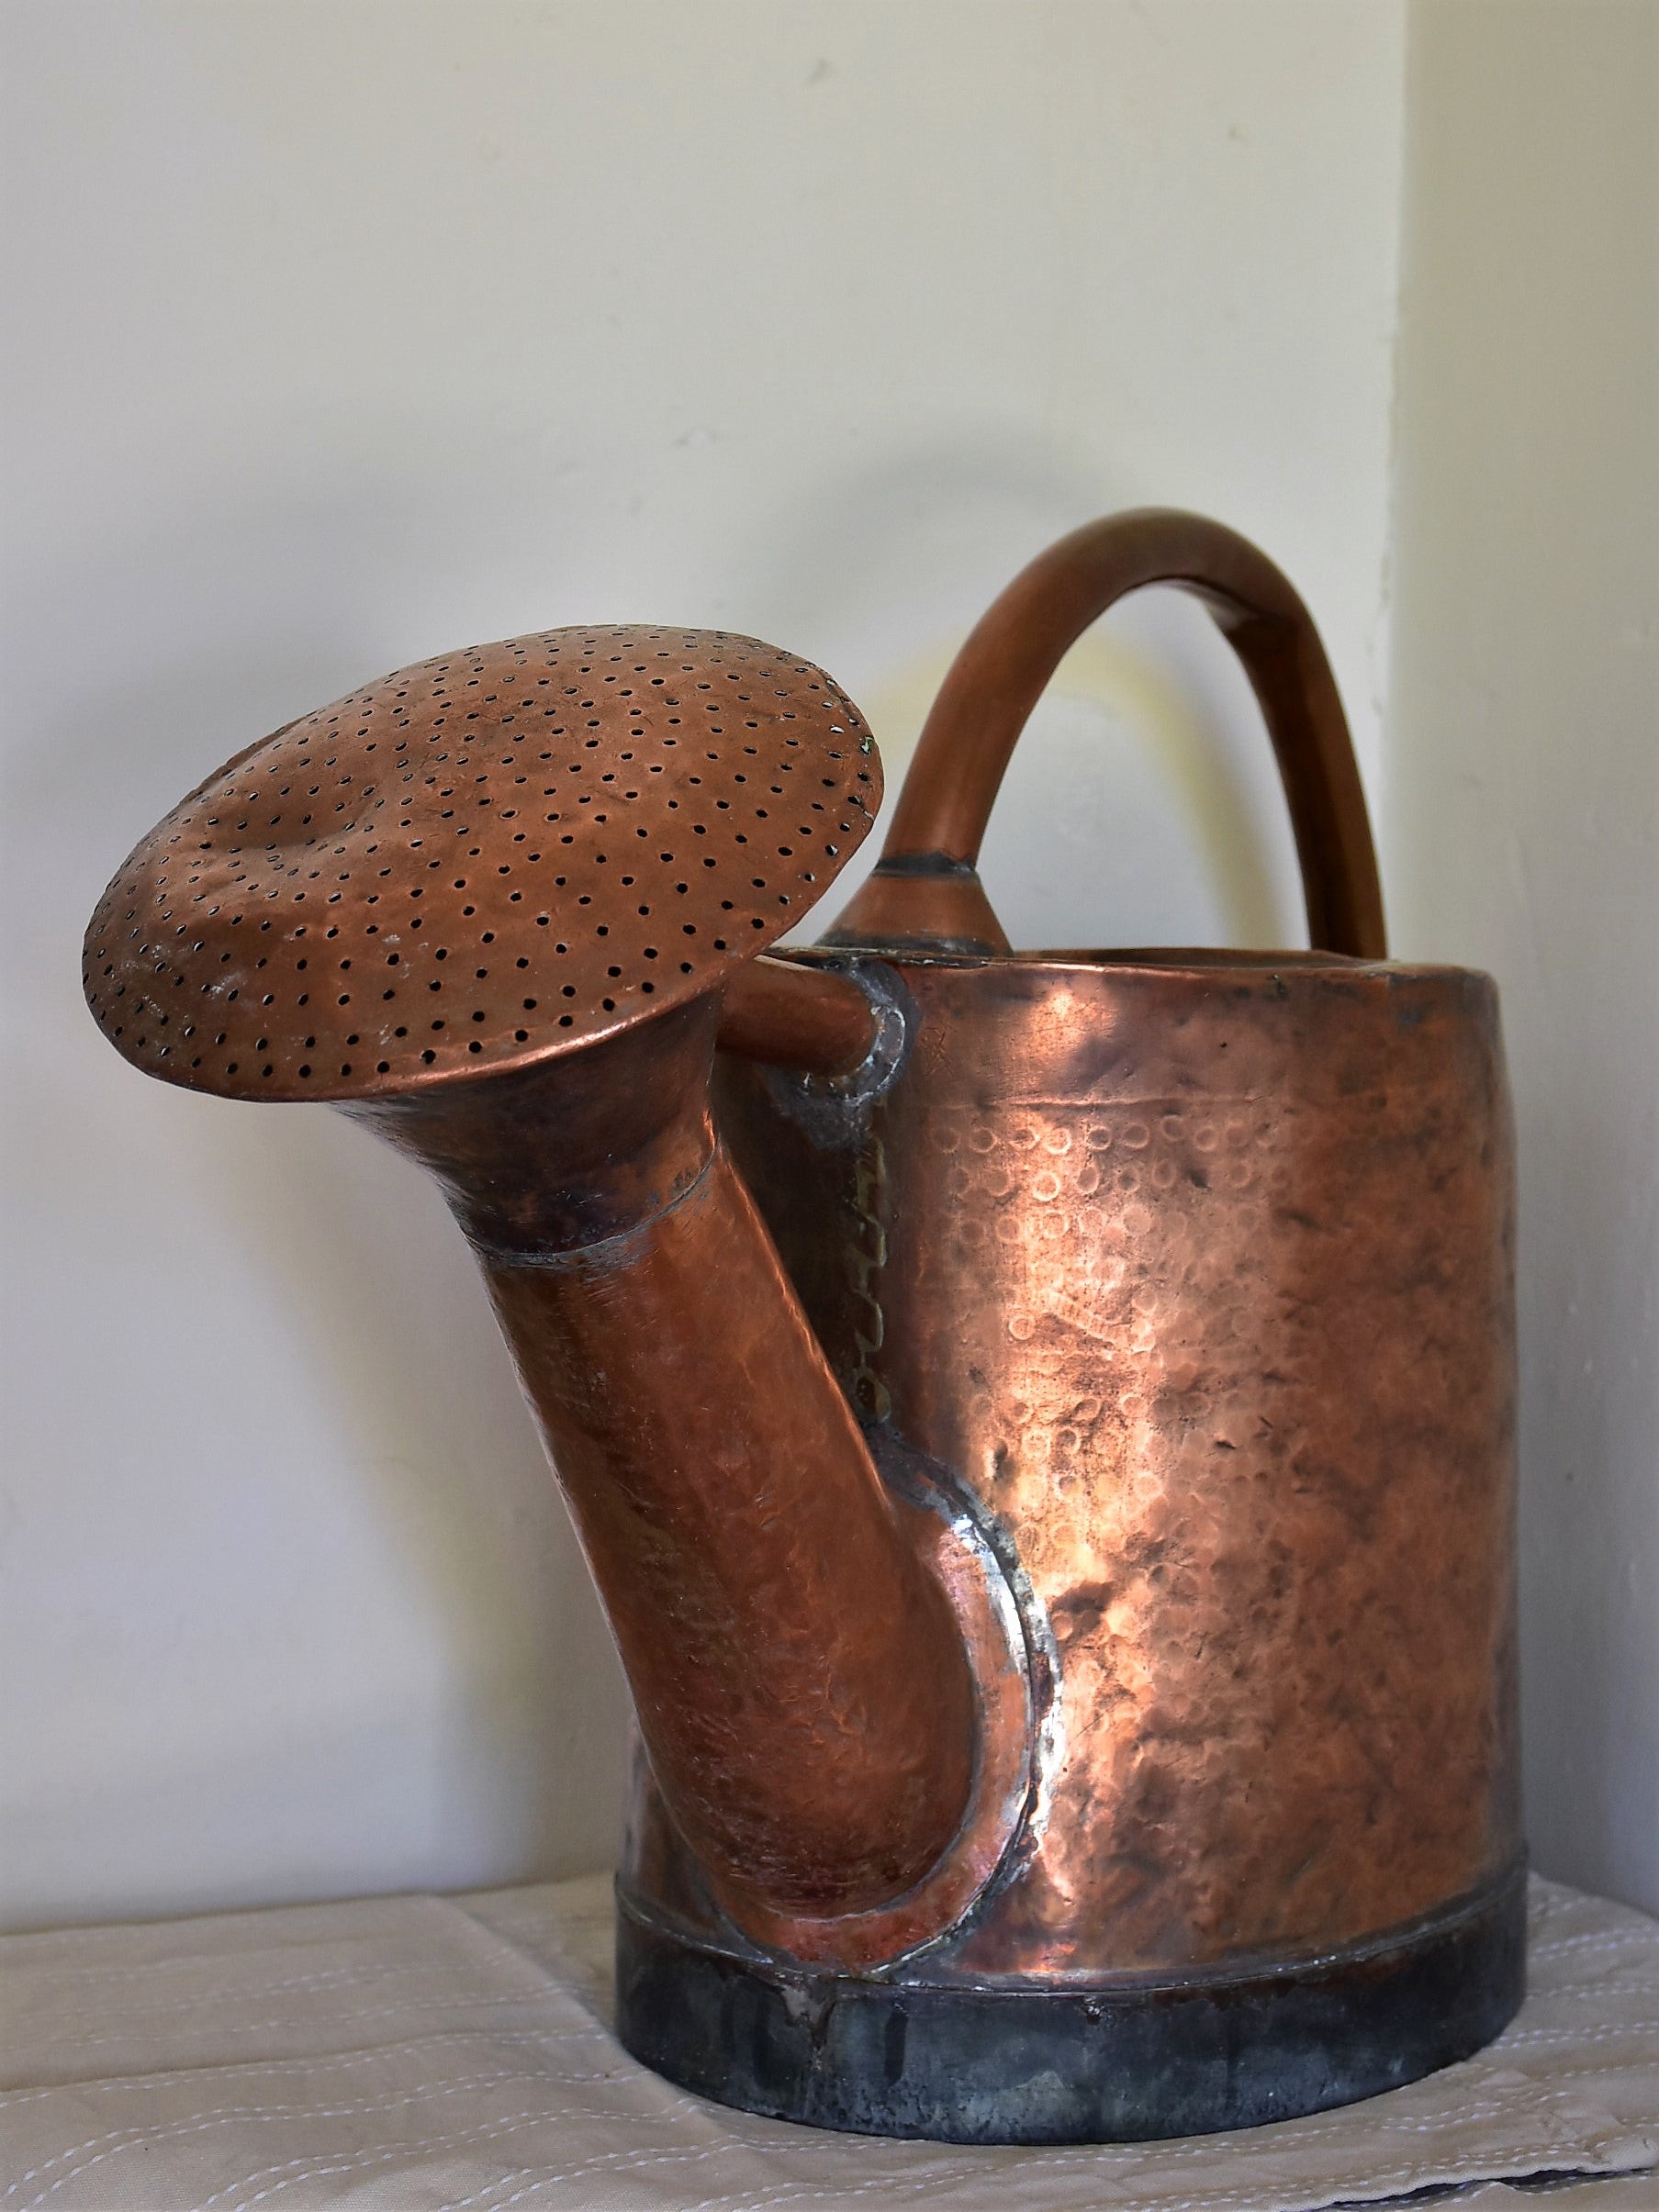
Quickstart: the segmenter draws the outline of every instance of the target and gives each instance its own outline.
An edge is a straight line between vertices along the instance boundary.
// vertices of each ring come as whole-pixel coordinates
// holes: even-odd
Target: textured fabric
[[[0,2204],[21,2207],[221,2208],[351,2206],[490,2212],[535,2204],[620,2212],[737,2212],[870,2203],[1037,2212],[1137,2206],[1162,2212],[1274,2212],[1385,2200],[1437,2184],[1486,2184],[1468,2198],[1495,2212],[1557,2202],[1500,2186],[1524,2176],[1624,2173],[1567,2188],[1596,2212],[1658,2205],[1659,2126],[1659,1923],[1559,1886],[1534,1882],[1530,1998],[1511,2030],[1476,2060],[1356,2107],[1236,2134],[1119,2149],[977,2150],[832,2135],[729,2112],[676,2091],[632,2062],[609,2032],[610,1883],[601,1879],[458,1898],[407,1897],[0,1938]]]

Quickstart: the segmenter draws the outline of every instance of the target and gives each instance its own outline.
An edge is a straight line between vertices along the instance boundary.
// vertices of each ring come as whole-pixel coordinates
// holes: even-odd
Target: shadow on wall
[[[1266,946],[1305,944],[1295,852],[1269,743],[1246,678],[1207,614],[1180,592],[1134,594],[1068,653],[1015,753],[986,837],[981,873],[1016,946],[1213,943]],[[933,697],[971,624],[1027,560],[1082,522],[1156,497],[1141,484],[1099,484],[1093,470],[1057,467],[1048,441],[1009,433],[898,451],[844,479],[836,496],[807,514],[776,511],[772,542],[741,588],[743,610],[721,619],[801,645],[848,685],[876,732],[887,774],[887,797],[878,831],[838,878],[830,899],[788,935],[807,943],[826,929],[871,869]]]
[[[1659,444],[1654,407],[1658,15],[1649,0],[1564,0],[1521,7],[1414,6],[1410,31],[1398,426],[1397,596],[1389,748],[1390,849],[1405,949],[1489,968],[1499,983],[1519,1137],[1522,1687],[1528,1834],[1541,1871],[1659,1911],[1659,1363],[1655,1363],[1659,902],[1655,699],[1659,698]]]

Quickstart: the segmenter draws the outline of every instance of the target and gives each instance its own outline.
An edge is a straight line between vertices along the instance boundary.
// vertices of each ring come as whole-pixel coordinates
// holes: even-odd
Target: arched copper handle
[[[1204,602],[1238,654],[1263,711],[1291,814],[1313,946],[1374,960],[1387,956],[1380,887],[1366,808],[1340,698],[1312,617],[1283,575],[1249,541],[1208,519],[1171,509],[1129,510],[1082,528],[1052,546],[1018,575],[977,624],[949,669],[919,740],[880,863],[831,933],[831,942],[998,952],[1011,949],[978,880],[976,863],[990,812],[1019,733],[1066,651],[1117,598],[1154,583],[1180,587]]]

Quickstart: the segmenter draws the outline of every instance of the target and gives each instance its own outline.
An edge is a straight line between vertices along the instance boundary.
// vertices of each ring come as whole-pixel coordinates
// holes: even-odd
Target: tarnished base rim
[[[617,2026],[625,2048],[677,2085],[740,2109],[833,2129],[978,2144],[1133,2141],[1249,2127],[1348,2104],[1406,2084],[1473,2053],[1501,2031],[1519,2006],[1525,1987],[1526,1871],[1518,1866],[1447,1917],[1385,1947],[1371,1943],[1289,1972],[1093,1992],[902,1985],[747,1963],[618,1912]]]

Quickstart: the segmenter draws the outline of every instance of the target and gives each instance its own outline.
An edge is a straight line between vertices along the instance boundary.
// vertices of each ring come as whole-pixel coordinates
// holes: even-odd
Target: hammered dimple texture
[[[145,1071],[218,1095],[274,1100],[375,1097],[477,1069],[518,1066],[588,1042],[717,986],[734,964],[761,951],[811,907],[868,832],[880,799],[880,768],[865,724],[843,691],[816,666],[758,641],[723,632],[607,626],[559,630],[470,649],[399,671],[289,725],[230,761],[140,843],[106,892],[86,934],[84,979],[91,1011],[117,1048]]]
[[[1062,1693],[1052,1823],[1020,1903],[1051,1964],[1088,1961],[1101,1928],[1123,1967],[1352,1940],[1472,1890],[1513,1849],[1505,1714],[1511,1384],[1505,1336],[1507,1150],[1482,1024],[1456,986],[1334,973],[1285,988],[1243,975],[1208,989],[1132,977],[1100,986],[1094,1022],[1113,1041],[1077,1082],[1078,1015],[1045,1001],[1005,1010],[996,1058],[916,1103],[910,1197],[939,1231],[929,1248],[896,1237],[886,1282],[884,1371],[899,1416],[993,1501],[1052,1626]],[[964,1955],[994,1971],[1025,1955],[1001,1928]],[[937,1313],[951,1311],[958,1374],[943,1386]],[[1021,1079],[1054,1061],[1057,1033],[1069,1080]]]
[[[934,1976],[1148,1971],[1314,1950],[1360,1940],[1476,1890],[1517,1849],[1513,1590],[1512,1157],[1491,987],[1457,972],[1350,966],[1092,966],[1081,959],[902,966],[917,1015],[910,1073],[878,1107],[861,1153],[813,1156],[747,1071],[732,1071],[722,1117],[839,1376],[864,1410],[954,1472],[1003,1527],[1050,1655],[1057,1693],[1021,1867]]]

